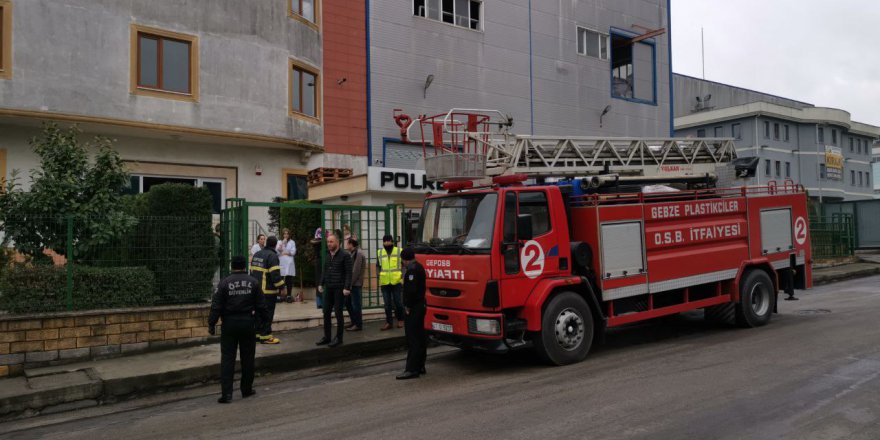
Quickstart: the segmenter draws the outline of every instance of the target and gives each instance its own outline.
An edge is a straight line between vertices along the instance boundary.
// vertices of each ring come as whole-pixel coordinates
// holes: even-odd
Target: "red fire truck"
[[[549,363],[560,365],[581,361],[608,328],[702,308],[708,318],[733,321],[743,327],[767,325],[776,309],[778,291],[811,288],[811,261],[806,194],[802,186],[789,182],[724,189],[716,187],[736,156],[730,139],[547,138],[509,135],[510,119],[485,111],[455,110],[442,115],[418,118],[403,130],[421,126],[425,165],[429,178],[443,181],[448,193],[425,200],[414,248],[428,276],[426,328],[434,341],[464,348],[499,353],[531,347]]]

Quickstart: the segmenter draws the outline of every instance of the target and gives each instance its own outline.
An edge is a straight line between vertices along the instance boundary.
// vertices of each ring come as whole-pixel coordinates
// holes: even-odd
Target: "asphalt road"
[[[494,357],[438,349],[429,357],[427,377],[402,383],[393,379],[403,366],[397,355],[291,377],[259,378],[256,398],[220,405],[215,403],[217,386],[168,394],[165,403],[100,416],[87,410],[63,416],[44,416],[24,431],[22,422],[0,425],[0,437],[11,439],[43,438],[134,439],[149,438],[308,439],[315,438],[402,439],[555,439],[880,439],[880,276],[834,284],[799,293],[800,302],[780,302],[780,311],[765,328],[745,330],[708,325],[696,313],[618,330],[582,364],[558,368],[544,367],[527,356]]]

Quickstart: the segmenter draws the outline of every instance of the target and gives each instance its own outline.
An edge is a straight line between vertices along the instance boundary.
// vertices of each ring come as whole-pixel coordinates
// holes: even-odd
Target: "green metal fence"
[[[326,240],[314,240],[316,230],[320,227],[322,239],[332,232],[344,237],[346,227],[359,242],[361,250],[366,257],[362,296],[364,308],[378,308],[384,305],[378,282],[377,253],[382,246],[382,236],[389,234],[395,237],[396,245],[402,248],[406,245],[406,234],[402,233],[405,227],[403,207],[399,205],[373,206],[328,205],[297,202],[252,202],[239,198],[226,200],[226,208],[221,215],[221,275],[228,274],[230,258],[235,255],[249,256],[259,228],[253,226],[256,218],[268,218],[268,210],[280,210],[278,230],[269,230],[268,233],[281,237],[281,229],[290,229],[298,248],[295,262],[297,274],[293,281],[294,290],[298,292],[303,288],[313,288],[327,255]]]
[[[844,213],[833,213],[826,216],[811,218],[810,227],[812,255],[816,259],[826,259],[850,257],[854,255],[855,247],[855,232],[853,215]]]
[[[28,313],[113,308],[204,302],[210,298],[220,261],[220,241],[212,228],[212,217],[87,217],[51,216],[13,219],[5,224],[4,246],[8,261],[0,265],[0,311],[12,313]]]

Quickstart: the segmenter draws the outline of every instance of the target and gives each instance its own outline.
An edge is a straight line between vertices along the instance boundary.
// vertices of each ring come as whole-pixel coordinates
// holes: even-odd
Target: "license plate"
[[[432,322],[432,329],[436,331],[439,331],[449,333],[453,333],[453,326],[450,324],[445,324],[434,322]]]

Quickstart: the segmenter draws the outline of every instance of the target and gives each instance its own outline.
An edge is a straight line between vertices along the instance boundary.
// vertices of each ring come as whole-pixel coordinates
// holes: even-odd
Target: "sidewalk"
[[[214,343],[193,347],[169,350],[115,358],[26,370],[24,376],[0,379],[0,421],[37,415],[41,412],[55,412],[97,405],[134,395],[153,393],[168,387],[180,387],[219,380],[219,345]],[[318,347],[314,343],[322,337],[322,329],[315,328],[276,334],[282,341],[277,345],[257,345],[256,367],[259,374],[271,371],[290,371],[324,364],[370,356],[403,348],[404,344],[403,328],[380,332],[380,322],[365,323],[365,330],[358,332],[346,332],[344,344],[336,348]],[[292,314],[295,310],[291,304],[279,305],[279,309],[290,308]]]
[[[849,279],[865,277],[875,275],[880,275],[880,255],[876,254],[866,254],[862,255],[858,255],[859,262],[815,269],[813,271],[813,281],[814,285],[822,285]]]
[[[318,309],[314,300],[307,300],[304,302],[297,302],[293,303],[277,302],[273,323],[273,330],[278,331],[285,331],[298,330],[318,327],[322,325],[323,319],[322,310]],[[363,310],[363,318],[364,322],[371,322],[379,320],[384,320],[384,308],[370,308]],[[350,322],[347,312],[344,312],[346,318],[346,322]]]

